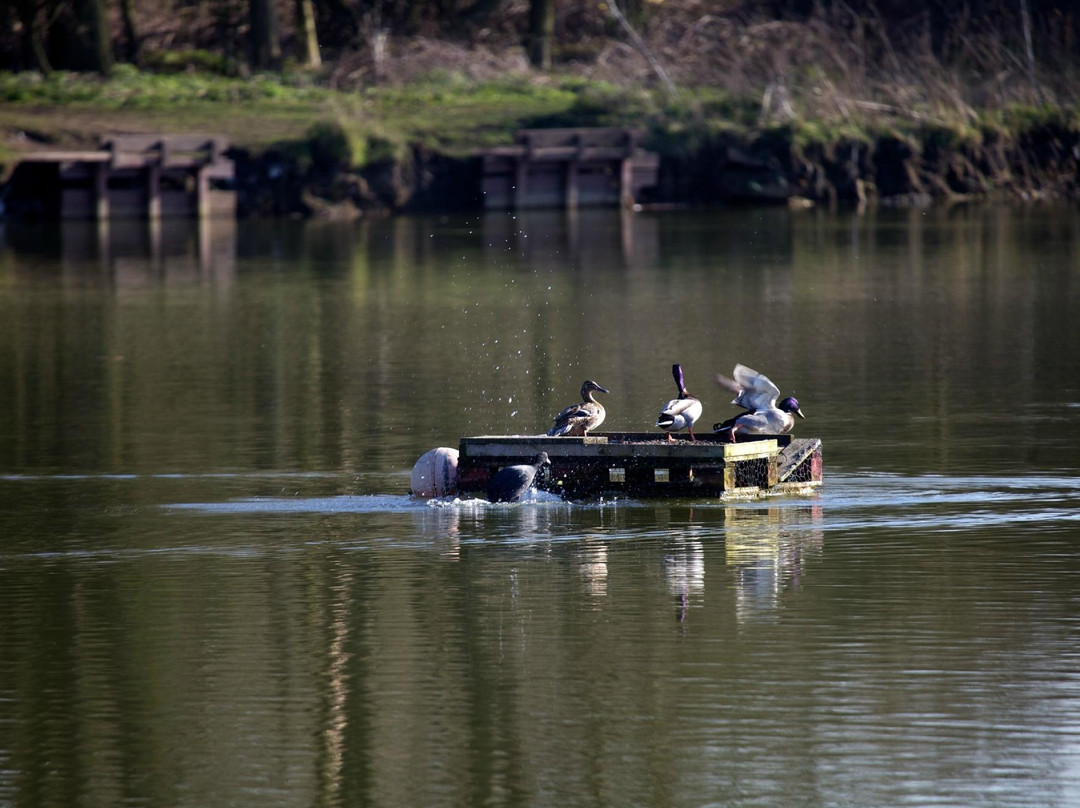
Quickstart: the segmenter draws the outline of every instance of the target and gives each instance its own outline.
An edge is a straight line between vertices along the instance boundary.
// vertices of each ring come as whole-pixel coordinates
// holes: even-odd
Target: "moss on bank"
[[[661,182],[651,202],[711,204],[735,200],[781,201],[800,196],[821,202],[922,201],[1001,192],[1027,197],[1076,195],[1079,186],[1080,110],[1053,106],[1004,108],[950,120],[877,104],[848,104],[839,115],[777,115],[764,100],[704,87],[685,89],[677,103],[655,91],[621,88],[572,76],[539,80],[517,75],[483,83],[441,72],[407,85],[341,93],[315,84],[307,74],[244,79],[203,72],[150,74],[123,65],[108,79],[79,75],[0,74],[0,162],[10,165],[28,148],[92,146],[107,132],[217,132],[229,136],[236,148],[245,210],[264,213],[323,212],[340,205],[359,211],[462,206],[478,201],[473,156],[479,148],[510,142],[518,128],[553,126],[630,126],[648,131],[647,145],[661,155]],[[267,188],[270,176],[285,187]]]

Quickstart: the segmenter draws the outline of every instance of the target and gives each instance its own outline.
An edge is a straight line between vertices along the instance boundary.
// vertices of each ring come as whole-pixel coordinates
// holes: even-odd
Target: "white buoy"
[[[459,450],[440,446],[423,454],[414,465],[411,475],[411,492],[414,497],[438,497],[457,494],[457,474]]]

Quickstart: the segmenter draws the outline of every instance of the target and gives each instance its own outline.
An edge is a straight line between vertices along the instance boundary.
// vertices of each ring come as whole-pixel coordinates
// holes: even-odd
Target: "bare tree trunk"
[[[620,24],[635,46],[644,57],[662,83],[670,98],[677,101],[680,97],[678,90],[664,68],[654,56],[644,41],[627,19],[620,9],[615,0],[609,0],[606,4],[609,11],[616,20]]]
[[[281,51],[276,14],[273,0],[250,0],[252,66],[258,70],[276,70],[281,66]]]
[[[317,34],[314,5],[313,0],[295,0],[297,37],[300,43],[302,64],[310,68],[318,68],[322,65]]]
[[[465,9],[456,16],[455,23],[473,24],[482,25],[500,4],[501,0],[475,0],[472,6]]]
[[[1032,81],[1034,81],[1035,69],[1035,60],[1032,39],[1030,17],[1027,0],[1020,0],[1020,5],[1022,25],[1028,68]]]
[[[132,64],[137,65],[141,62],[141,44],[137,32],[135,21],[133,0],[120,0],[121,12],[125,41],[124,53],[127,61]]]
[[[362,22],[363,12],[359,7],[343,0],[320,0],[319,6],[323,13],[324,17],[329,19],[330,25],[339,40],[351,40],[359,41],[362,35]],[[342,31],[347,32],[347,36],[342,36]]]
[[[71,38],[70,59],[72,68],[76,70],[91,71],[107,75],[112,70],[113,62],[107,12],[104,0],[73,0],[72,7],[74,14],[73,27],[69,34]]]
[[[526,39],[526,51],[531,64],[538,69],[545,72],[551,70],[555,23],[555,5],[554,0],[530,0],[529,21],[528,33]]]
[[[45,47],[44,26],[36,0],[20,0],[14,4],[22,29],[22,46],[24,62],[44,75],[51,74],[53,69]]]

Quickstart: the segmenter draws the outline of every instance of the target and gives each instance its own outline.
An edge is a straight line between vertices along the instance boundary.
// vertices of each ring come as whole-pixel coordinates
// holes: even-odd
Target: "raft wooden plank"
[[[513,457],[526,457],[531,459],[540,452],[547,452],[550,457],[586,457],[593,458],[598,457],[598,445],[569,444],[556,447],[549,444],[526,443],[482,444],[468,444],[462,443],[460,451],[463,456],[474,458]]]
[[[112,157],[109,153],[98,150],[80,150],[78,151],[47,151],[31,152],[19,157],[20,162],[66,163],[70,162],[89,163],[108,163]]]
[[[581,437],[555,437],[544,435],[510,435],[492,436],[482,435],[462,438],[460,442],[491,444],[491,445],[524,443],[539,445],[556,444],[560,445],[577,443],[590,445],[608,442],[608,437],[603,435],[592,435]]]
[[[710,433],[692,441],[685,435],[670,443],[655,432],[643,433],[595,433],[585,437],[553,437],[545,435],[484,435],[461,438],[458,474],[460,491],[483,491],[490,476],[505,465],[528,462],[541,451],[548,452],[552,470],[544,489],[573,498],[593,498],[610,494],[649,497],[742,497],[786,490],[801,490],[820,484],[820,440],[812,439],[792,440],[791,435],[759,436],[732,444],[726,436]],[[790,483],[782,483],[780,471],[781,463]]]
[[[741,443],[729,443],[698,441],[680,441],[672,443],[657,440],[652,435],[649,442],[611,442],[608,436],[595,436],[568,438],[521,436],[479,436],[460,439],[460,450],[463,455],[473,457],[533,456],[543,450],[551,457],[640,458],[673,459],[718,462],[771,457],[779,452],[777,441],[772,439]]]
[[[781,453],[779,469],[778,482],[784,483],[795,473],[803,462],[808,460],[814,452],[821,452],[821,440],[814,438],[794,439],[791,444]],[[816,481],[820,483],[820,479]]]
[[[704,433],[691,440],[685,435],[676,435],[676,441],[666,442],[662,433],[656,432],[643,433],[639,432],[596,432],[583,437],[556,437],[545,435],[483,435],[462,437],[461,442],[497,444],[525,442],[535,444],[569,445],[573,443],[592,444],[605,444],[666,445],[687,448],[714,446],[752,446],[763,443],[772,442],[781,447],[789,445],[793,439],[791,435],[765,435],[742,438],[734,445],[726,436],[715,433]]]
[[[776,439],[768,439],[743,443],[732,443],[724,444],[724,458],[728,460],[745,460],[775,455],[779,451]]]

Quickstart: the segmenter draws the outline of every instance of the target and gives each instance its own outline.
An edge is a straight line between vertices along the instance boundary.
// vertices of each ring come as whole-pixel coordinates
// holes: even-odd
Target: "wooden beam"
[[[565,208],[574,210],[578,209],[580,193],[578,171],[578,163],[576,159],[571,159],[565,163]]]
[[[514,207],[517,209],[523,209],[528,207],[528,187],[529,159],[527,155],[515,161]]]
[[[100,221],[108,219],[110,212],[108,183],[109,167],[108,163],[96,163],[94,174],[94,191],[95,217]]]
[[[195,199],[197,215],[200,219],[208,218],[211,214],[209,175],[205,168],[199,168],[196,173],[196,180]]]
[[[162,213],[161,192],[161,166],[159,163],[151,162],[145,168],[147,191],[147,215],[152,220],[160,219]]]
[[[635,202],[633,194],[633,160],[631,156],[620,160],[619,179],[619,195],[620,205],[626,208],[632,208]]]

